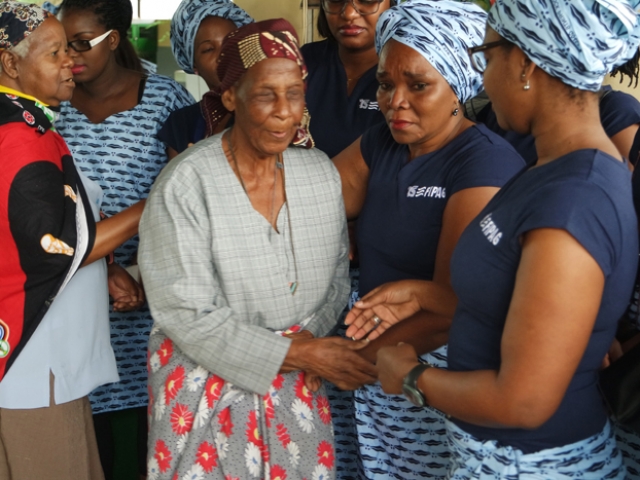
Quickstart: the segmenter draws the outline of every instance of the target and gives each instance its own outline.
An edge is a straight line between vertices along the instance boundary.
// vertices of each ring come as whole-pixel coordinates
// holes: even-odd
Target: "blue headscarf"
[[[392,39],[404,44],[419,52],[447,81],[461,102],[465,102],[477,94],[482,88],[482,76],[473,69],[466,48],[481,44],[484,36],[487,13],[477,5],[449,0],[410,0],[386,11],[379,18],[376,31],[376,49],[379,54],[385,44]]]
[[[558,78],[566,84],[582,90],[598,91],[607,73],[634,56],[640,42],[640,21],[635,11],[640,3],[638,0],[497,0],[489,14],[488,25],[504,38],[519,46],[533,62],[550,75]]]
[[[194,41],[201,22],[208,16],[214,16],[230,20],[239,28],[254,21],[244,10],[228,0],[183,0],[176,11],[171,22],[171,45],[174,56],[179,66],[187,73],[194,73]]]

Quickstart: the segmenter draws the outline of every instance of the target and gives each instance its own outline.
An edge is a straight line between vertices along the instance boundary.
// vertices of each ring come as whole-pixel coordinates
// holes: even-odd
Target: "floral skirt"
[[[304,372],[295,372],[277,375],[265,397],[241,389],[206,370],[186,357],[171,340],[160,333],[153,333],[150,339],[150,380],[148,480],[205,480],[286,479],[329,480],[335,477],[333,434],[329,404],[323,387],[316,393],[311,392],[304,386]]]

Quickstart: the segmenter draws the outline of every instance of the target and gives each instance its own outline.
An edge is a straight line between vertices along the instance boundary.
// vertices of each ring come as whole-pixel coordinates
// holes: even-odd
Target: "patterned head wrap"
[[[53,15],[34,4],[26,4],[14,1],[6,1],[0,3],[0,50],[5,50],[14,47],[27,37],[43,23],[45,19]]]
[[[170,32],[172,52],[179,66],[187,73],[194,74],[194,41],[201,22],[208,16],[214,16],[230,20],[239,28],[248,24],[253,23],[253,19],[244,10],[228,0],[183,0],[176,11],[172,18]]]
[[[298,39],[294,27],[287,21],[283,19],[276,19],[259,22],[247,25],[229,34],[225,39],[222,46],[217,71],[220,82],[220,86],[207,93],[202,100],[203,111],[207,125],[207,136],[211,135],[218,124],[229,112],[224,106],[221,99],[222,94],[238,82],[248,69],[263,60],[271,58],[285,58],[296,62],[300,68],[303,80],[305,84],[308,72],[298,45]],[[304,118],[291,145],[309,148],[314,146],[308,127],[310,117],[305,107]]]
[[[558,78],[566,84],[582,90],[598,91],[606,74],[632,57],[637,50],[640,42],[640,22],[635,11],[640,3],[638,0],[497,0],[489,14],[488,25],[504,38],[520,47],[532,61],[550,75]]]
[[[378,20],[376,32],[376,49],[379,55],[383,47],[389,40],[393,39],[410,47],[420,53],[447,81],[461,102],[465,102],[477,94],[482,88],[482,76],[473,69],[466,48],[480,44],[483,40],[487,15],[485,11],[475,4],[444,0],[410,0],[384,12]]]

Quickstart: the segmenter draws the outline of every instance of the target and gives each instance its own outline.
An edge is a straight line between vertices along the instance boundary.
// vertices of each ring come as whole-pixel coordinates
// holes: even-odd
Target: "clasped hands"
[[[305,384],[308,389],[315,392],[320,388],[323,379],[330,381],[343,390],[354,390],[366,384],[372,384],[379,380],[385,393],[402,394],[402,381],[406,374],[419,362],[414,348],[407,344],[381,348],[378,352],[376,366],[360,356],[357,351],[367,346],[367,342],[356,342],[337,337],[330,337],[315,339],[310,331],[305,331],[287,335],[293,341],[280,373],[286,373],[302,369],[305,373]]]
[[[305,382],[308,389],[315,392],[320,388],[323,379],[330,381],[343,390],[355,390],[365,384],[374,384],[377,379],[377,370],[376,366],[359,355],[358,351],[366,346],[366,343],[353,341],[338,337],[314,338],[310,331],[302,331],[302,332],[286,335],[293,340],[291,346],[282,366],[280,372],[285,373],[297,370],[305,371]]]
[[[109,293],[113,300],[113,310],[119,312],[126,312],[135,310],[139,308],[144,304],[145,298],[144,291],[141,285],[122,267],[115,263],[113,263],[108,266],[108,283]]]

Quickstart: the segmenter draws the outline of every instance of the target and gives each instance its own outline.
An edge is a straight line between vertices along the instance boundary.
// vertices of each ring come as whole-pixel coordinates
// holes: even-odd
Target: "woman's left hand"
[[[400,343],[396,346],[384,347],[378,351],[377,356],[378,378],[385,393],[390,394],[402,394],[402,389],[403,379],[409,372],[414,367],[419,363],[417,355],[413,346],[404,343]]]

